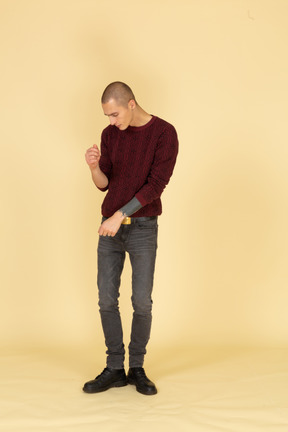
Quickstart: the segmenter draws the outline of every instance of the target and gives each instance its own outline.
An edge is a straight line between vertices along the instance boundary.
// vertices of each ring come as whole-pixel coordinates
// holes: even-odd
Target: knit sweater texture
[[[115,126],[110,125],[103,130],[101,138],[101,156],[99,164],[101,170],[107,177],[109,182],[106,188],[98,188],[103,191],[108,190],[102,205],[102,216],[110,217],[135,196],[143,207],[131,216],[133,217],[148,216],[156,216],[162,214],[161,194],[168,183],[173,172],[178,151],[178,140],[176,130],[172,125],[156,116],[152,116],[151,120],[144,126],[134,127],[129,126],[126,130],[122,131]]]

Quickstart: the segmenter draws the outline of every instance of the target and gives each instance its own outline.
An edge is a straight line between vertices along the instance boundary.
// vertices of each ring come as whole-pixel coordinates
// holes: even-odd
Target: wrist
[[[99,169],[99,165],[97,162],[97,165],[90,165],[89,167],[92,174],[93,175],[95,173],[99,172],[100,168]]]
[[[120,210],[119,210],[115,212],[114,214],[115,218],[116,216],[121,222],[128,216]]]

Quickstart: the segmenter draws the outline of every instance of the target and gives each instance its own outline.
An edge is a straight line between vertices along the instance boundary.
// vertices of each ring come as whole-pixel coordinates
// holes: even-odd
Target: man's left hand
[[[123,214],[119,211],[118,211],[114,213],[114,215],[104,221],[101,225],[98,231],[99,235],[104,236],[109,236],[114,237],[118,231],[124,218]]]

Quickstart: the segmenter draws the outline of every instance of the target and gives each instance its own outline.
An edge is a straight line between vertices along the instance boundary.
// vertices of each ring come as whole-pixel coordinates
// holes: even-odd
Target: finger
[[[87,154],[87,158],[91,159],[92,160],[98,160],[96,161],[100,160],[100,156],[96,154]]]
[[[96,151],[92,149],[89,150],[85,153],[88,155],[95,155],[96,156],[100,154]]]
[[[98,159],[94,156],[88,156],[88,158],[87,159],[92,162],[96,162],[97,160]]]
[[[93,162],[91,163],[99,162],[97,161],[100,159],[95,156],[91,155],[87,155],[86,158],[86,160],[89,162]]]

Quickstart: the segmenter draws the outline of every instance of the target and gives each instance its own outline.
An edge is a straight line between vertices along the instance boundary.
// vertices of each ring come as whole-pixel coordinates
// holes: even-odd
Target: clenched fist
[[[94,169],[98,166],[101,155],[100,156],[100,151],[96,144],[93,145],[93,146],[86,151],[85,157],[86,161],[92,171]]]

